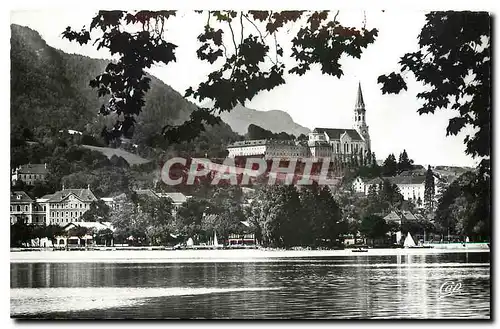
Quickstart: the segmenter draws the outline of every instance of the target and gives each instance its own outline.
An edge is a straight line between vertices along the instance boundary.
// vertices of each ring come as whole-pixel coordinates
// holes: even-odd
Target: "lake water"
[[[330,257],[287,258],[240,262],[148,263],[11,263],[11,316],[17,318],[234,318],[315,318],[319,319],[332,318],[490,318],[490,252],[458,253],[376,256],[359,255]]]

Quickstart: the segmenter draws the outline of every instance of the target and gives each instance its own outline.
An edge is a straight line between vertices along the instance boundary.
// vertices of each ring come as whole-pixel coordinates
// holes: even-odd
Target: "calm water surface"
[[[448,253],[444,254],[385,256],[366,256],[278,259],[256,262],[131,264],[113,263],[11,263],[11,316],[20,318],[268,318],[490,318],[490,253]],[[440,288],[446,282],[460,283],[462,288],[451,295],[440,294]]]

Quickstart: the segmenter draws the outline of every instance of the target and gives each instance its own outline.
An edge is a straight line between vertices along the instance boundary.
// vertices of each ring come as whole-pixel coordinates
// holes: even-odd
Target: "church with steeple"
[[[360,83],[359,85],[354,109],[353,128],[315,128],[309,135],[308,144],[312,158],[321,158],[326,157],[344,159],[348,159],[354,156],[361,156],[365,157],[371,150],[371,146],[368,126],[366,123],[366,111]]]
[[[323,158],[338,159],[342,161],[348,161],[354,157],[361,158],[366,158],[371,151],[370,139],[368,126],[366,123],[366,112],[360,83],[359,85],[353,113],[354,115],[352,128],[316,128],[309,133],[307,142],[295,141],[259,140],[254,140],[238,141],[228,146],[228,158],[261,156],[267,159],[278,158],[288,159],[297,158],[311,158],[318,160]]]

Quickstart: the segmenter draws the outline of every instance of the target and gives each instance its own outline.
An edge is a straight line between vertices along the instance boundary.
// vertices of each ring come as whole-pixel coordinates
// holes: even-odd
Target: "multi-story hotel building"
[[[80,222],[83,214],[89,209],[92,202],[97,201],[97,199],[90,189],[67,189],[63,188],[64,189],[53,194],[46,195],[41,198],[34,200],[28,196],[25,192],[11,192],[11,223],[15,223],[21,217],[25,218],[28,224],[49,225],[51,224],[63,226],[73,222]]]

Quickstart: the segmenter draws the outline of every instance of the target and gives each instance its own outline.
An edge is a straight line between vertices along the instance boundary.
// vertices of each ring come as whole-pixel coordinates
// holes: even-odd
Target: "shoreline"
[[[448,253],[471,253],[490,252],[490,249],[434,249],[371,249],[367,252],[361,253],[354,253],[351,249],[341,250],[306,250],[302,251],[286,250],[259,250],[255,249],[231,250],[125,250],[103,251],[40,251],[36,252],[26,251],[10,252],[10,263],[136,263],[191,263],[214,262],[254,262],[287,261],[296,258],[329,257],[359,257],[382,256],[407,256],[430,255]]]

